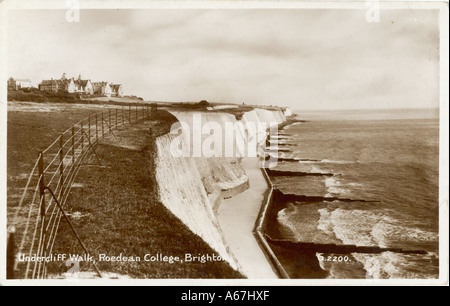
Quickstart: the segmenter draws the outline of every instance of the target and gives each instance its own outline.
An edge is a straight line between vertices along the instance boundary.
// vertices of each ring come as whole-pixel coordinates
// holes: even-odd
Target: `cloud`
[[[123,83],[125,92],[154,100],[181,101],[194,101],[202,99],[227,102],[289,105],[296,108],[352,108],[429,106],[438,97],[439,43],[438,12],[430,10],[382,10],[380,23],[367,23],[364,10],[284,9],[245,10],[237,9],[189,10],[97,10],[81,11],[81,23],[71,24],[64,22],[61,11],[19,11],[10,18],[11,37],[8,42],[10,75],[14,76],[42,78],[57,77],[63,72],[88,76],[95,80],[107,80]]]

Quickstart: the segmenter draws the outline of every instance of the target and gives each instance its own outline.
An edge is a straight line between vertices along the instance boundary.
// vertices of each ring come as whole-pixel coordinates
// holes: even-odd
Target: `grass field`
[[[157,116],[158,120],[144,121],[110,135],[99,143],[96,149],[101,161],[101,167],[93,156],[87,160],[75,180],[77,188],[73,188],[66,208],[75,228],[94,258],[99,254],[133,256],[142,257],[146,254],[176,256],[183,258],[186,253],[194,255],[217,254],[201,238],[194,234],[177,218],[159,202],[154,174],[153,155],[153,144],[155,137],[168,131],[175,118],[165,111],[160,111]],[[8,213],[17,203],[18,196],[25,183],[28,172],[36,160],[38,152],[46,147],[63,131],[79,120],[98,111],[98,105],[75,107],[62,104],[58,107],[46,104],[30,105],[17,102],[8,105]],[[241,278],[244,277],[225,262],[198,262],[170,264],[165,262],[99,262],[99,269],[104,272],[112,272],[136,278]],[[66,222],[62,221],[60,226],[53,253],[83,254],[82,250]],[[48,265],[48,273],[55,275],[65,272],[68,268],[65,263],[57,262]],[[80,269],[92,271],[91,264],[82,265]]]
[[[16,206],[21,194],[21,190],[25,185],[28,175],[38,156],[39,151],[43,150],[53,142],[59,135],[62,132],[80,120],[104,109],[97,106],[80,106],[63,104],[30,103],[16,102],[8,102],[7,129],[7,185],[8,207]]]

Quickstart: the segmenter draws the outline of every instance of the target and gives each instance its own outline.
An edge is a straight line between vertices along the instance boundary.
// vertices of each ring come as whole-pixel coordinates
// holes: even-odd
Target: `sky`
[[[9,77],[30,78],[36,86],[42,79],[59,78],[65,72],[67,76],[123,84],[124,95],[136,95],[152,101],[206,101],[287,106],[296,109],[341,109],[422,108],[439,106],[439,10],[381,10],[379,22],[367,22],[365,9],[170,9],[110,10],[80,10],[80,22],[66,22],[66,10],[15,10],[8,13],[7,63]]]

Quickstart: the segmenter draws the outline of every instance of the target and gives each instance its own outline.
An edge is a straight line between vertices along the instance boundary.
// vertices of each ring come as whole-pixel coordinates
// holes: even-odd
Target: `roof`
[[[52,85],[54,84],[63,85],[67,83],[70,83],[71,81],[71,79],[65,79],[63,80],[57,79],[55,80],[44,80],[39,84],[44,85]]]
[[[102,81],[100,82],[92,82],[93,85],[97,86],[101,86],[106,85],[104,86],[108,85],[108,82]]]
[[[44,85],[48,85],[56,83],[56,80],[44,80],[39,84]]]
[[[88,82],[91,82],[88,80],[77,80],[76,79],[75,84],[79,84],[83,87],[84,87],[86,86]]]

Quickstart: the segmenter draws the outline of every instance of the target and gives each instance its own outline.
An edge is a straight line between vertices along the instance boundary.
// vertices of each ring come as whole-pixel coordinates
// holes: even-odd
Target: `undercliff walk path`
[[[219,223],[222,229],[226,242],[237,259],[242,268],[242,272],[250,279],[254,278],[263,279],[275,279],[279,277],[273,270],[269,262],[254,236],[253,232],[257,218],[264,200],[264,195],[269,187],[261,171],[258,158],[242,158],[242,164],[249,179],[250,188],[241,193],[236,195],[231,198],[222,200],[217,213]]]

